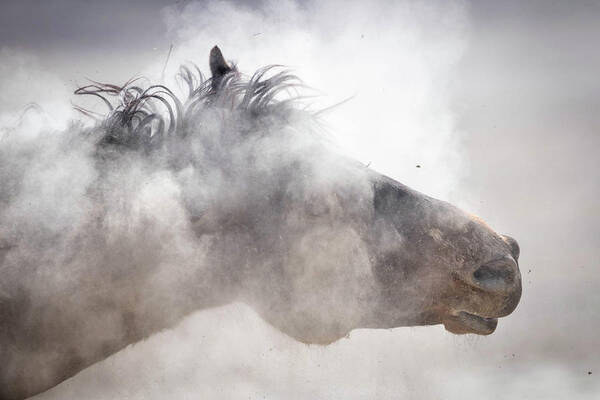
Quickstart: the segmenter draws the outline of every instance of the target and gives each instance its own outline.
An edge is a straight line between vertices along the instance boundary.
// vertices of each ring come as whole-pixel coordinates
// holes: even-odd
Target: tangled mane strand
[[[97,120],[101,138],[97,143],[100,148],[109,147],[120,150],[139,150],[150,152],[162,146],[167,138],[183,138],[194,131],[194,126],[201,122],[203,113],[209,108],[218,108],[244,114],[247,118],[256,119],[261,116],[280,115],[293,110],[296,102],[304,97],[299,94],[299,88],[305,88],[300,79],[279,65],[270,65],[259,69],[248,79],[234,69],[218,79],[205,77],[195,64],[181,66],[175,78],[188,90],[185,100],[180,99],[171,89],[161,84],[150,85],[146,88],[139,84],[140,78],[130,80],[122,86],[97,82],[78,88],[73,94],[94,96],[100,98],[109,110],[105,116],[77,106],[77,110]]]

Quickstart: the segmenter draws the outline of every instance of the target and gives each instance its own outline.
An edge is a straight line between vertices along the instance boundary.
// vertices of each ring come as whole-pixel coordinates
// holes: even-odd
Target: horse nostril
[[[506,243],[510,246],[511,254],[515,260],[518,260],[520,253],[520,248],[518,242],[513,238],[507,235],[501,235]]]
[[[514,286],[516,274],[516,264],[511,258],[505,258],[488,263],[480,267],[472,274],[475,281],[479,286],[491,291],[503,291],[511,288]]]

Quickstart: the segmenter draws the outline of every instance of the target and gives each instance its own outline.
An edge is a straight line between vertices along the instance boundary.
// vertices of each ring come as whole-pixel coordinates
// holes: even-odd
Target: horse
[[[137,79],[122,85],[94,83],[77,89],[76,94],[94,96],[110,107],[104,116],[80,107],[80,111],[99,120],[92,126],[74,122],[68,129],[25,138],[4,131],[0,150],[0,399],[21,399],[42,392],[128,346],[174,325],[193,312],[238,301],[250,305],[267,323],[302,343],[327,345],[360,328],[376,329],[441,324],[452,334],[492,334],[500,318],[509,315],[519,303],[522,288],[518,262],[520,248],[515,239],[495,232],[482,220],[445,202],[426,196],[335,151],[321,136],[320,114],[304,106],[300,79],[278,66],[263,67],[249,77],[239,72],[215,45],[209,56],[211,77],[206,79],[195,66],[182,66],[178,78],[188,96],[180,96],[165,85],[141,85]]]

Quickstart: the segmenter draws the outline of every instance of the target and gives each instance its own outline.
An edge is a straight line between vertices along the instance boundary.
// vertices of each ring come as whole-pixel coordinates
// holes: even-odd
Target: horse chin
[[[488,318],[462,311],[451,314],[442,321],[447,331],[456,334],[467,334],[469,333],[483,335],[488,335],[494,332],[497,326],[498,321],[497,318]]]

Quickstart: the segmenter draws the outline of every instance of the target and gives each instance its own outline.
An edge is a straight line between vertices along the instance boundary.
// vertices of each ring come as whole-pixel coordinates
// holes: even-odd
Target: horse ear
[[[218,79],[222,77],[233,70],[224,58],[221,51],[218,46],[214,46],[210,52],[209,63],[212,76],[213,79]]]

